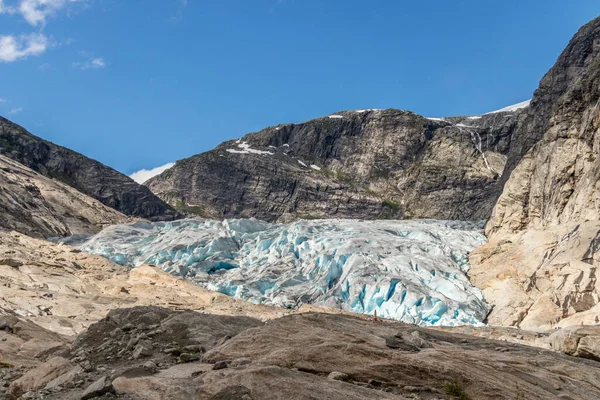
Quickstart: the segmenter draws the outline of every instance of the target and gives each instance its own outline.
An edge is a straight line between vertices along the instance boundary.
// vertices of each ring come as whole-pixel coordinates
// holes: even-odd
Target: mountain
[[[153,194],[145,187],[138,184],[128,177],[113,169],[73,151],[44,140],[31,134],[21,127],[4,118],[0,117],[0,154],[12,159],[47,177],[55,179],[64,183],[114,209],[127,215],[145,218],[153,220],[170,220],[180,217],[178,213]]]
[[[426,118],[408,111],[389,109],[345,111],[299,124],[285,124],[249,134],[238,140],[225,142],[213,150],[177,162],[175,166],[144,183],[156,194],[171,205],[189,213],[213,218],[254,217],[269,221],[320,218],[427,218],[465,220],[487,219],[501,190],[499,185],[517,126],[525,114],[523,109],[493,113],[475,117]]]
[[[495,306],[489,318],[491,324],[514,325],[537,327],[556,323],[560,325],[597,323],[600,312],[600,288],[597,278],[600,261],[600,86],[600,17],[580,29],[570,42],[553,67],[542,79],[524,116],[508,155],[506,183],[486,227],[489,243],[475,251],[471,256],[473,268],[470,272],[472,282],[484,290],[485,298]]]
[[[35,237],[65,236],[82,234],[89,235],[97,232],[109,225],[126,222],[132,219],[79,192],[73,188],[59,181],[43,176],[11,159],[0,155],[0,221],[0,229],[13,230]]]

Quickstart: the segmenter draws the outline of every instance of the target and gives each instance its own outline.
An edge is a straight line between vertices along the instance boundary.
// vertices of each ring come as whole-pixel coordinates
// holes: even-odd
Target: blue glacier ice
[[[489,310],[480,290],[471,285],[466,275],[469,267],[467,256],[470,251],[486,241],[481,224],[470,222],[429,220],[379,221],[335,220],[303,220],[287,224],[274,224],[252,219],[236,219],[220,221],[200,219],[186,219],[172,222],[142,222],[108,227],[82,244],[79,249],[106,257],[117,263],[132,267],[146,263],[156,265],[168,272],[179,275],[209,289],[256,303],[294,308],[306,303],[317,304],[360,313],[374,314],[420,325],[481,325]]]

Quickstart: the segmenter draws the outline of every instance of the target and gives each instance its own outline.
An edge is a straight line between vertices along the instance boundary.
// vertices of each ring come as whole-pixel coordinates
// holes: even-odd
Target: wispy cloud
[[[4,5],[5,12],[13,14],[18,13],[32,26],[42,26],[46,24],[47,19],[56,15],[61,10],[69,6],[77,3],[81,4],[86,3],[87,0],[19,0],[18,5],[10,7]],[[3,9],[0,3],[0,12]]]
[[[88,58],[87,60],[83,61],[73,62],[72,64],[73,68],[82,69],[80,70],[94,69],[98,69],[105,68],[107,65],[106,61],[101,57],[97,57],[95,58]]]
[[[8,101],[6,99],[0,98],[0,103],[5,103]]]
[[[44,63],[40,65],[36,68],[40,71],[46,71],[50,69],[51,65],[48,63]]]
[[[169,22],[174,23],[180,22],[183,18],[184,12],[188,4],[188,0],[179,0],[179,2],[177,10],[174,16],[172,16],[169,20]]]
[[[20,36],[10,35],[0,36],[0,61],[5,63],[12,62],[32,56],[36,56],[45,52],[49,45],[48,39],[42,34],[38,33],[39,34],[18,35]]]
[[[149,170],[143,169],[132,174],[130,176],[133,180],[140,184],[142,184],[151,178],[161,173],[174,166],[176,163],[169,163],[162,166],[154,168]]]
[[[21,107],[17,107],[19,108],[14,108],[9,111],[8,110],[8,115],[14,115],[19,113],[23,111],[23,108]]]

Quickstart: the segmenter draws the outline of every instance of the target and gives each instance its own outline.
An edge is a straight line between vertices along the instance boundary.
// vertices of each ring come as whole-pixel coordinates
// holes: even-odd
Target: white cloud
[[[8,101],[6,99],[0,98],[0,103],[5,103]]]
[[[8,6],[4,4],[3,0],[0,0],[0,14],[6,13],[8,14],[12,14],[15,12],[14,8]]]
[[[9,115],[14,115],[19,113],[23,111],[23,108],[21,107],[17,107],[19,108],[14,108],[9,111],[8,114]]]
[[[21,35],[17,36],[11,35],[0,36],[0,62],[4,62],[6,63],[15,61],[26,58],[30,56],[36,56],[45,52],[49,45],[48,40],[43,34],[30,34],[26,35]]]
[[[70,4],[81,2],[83,0],[20,0],[20,3],[18,7],[18,11],[28,23],[34,26],[45,25],[47,19],[55,15],[60,10]]]
[[[73,62],[72,65],[75,68],[82,69],[80,70],[94,69],[98,69],[106,67],[107,63],[106,62],[103,58],[99,57],[100,58],[89,58],[88,60],[80,62]]]
[[[167,170],[175,165],[175,163],[169,163],[162,166],[154,168],[149,170],[143,169],[132,174],[130,176],[133,180],[140,184],[142,184],[151,178]]]

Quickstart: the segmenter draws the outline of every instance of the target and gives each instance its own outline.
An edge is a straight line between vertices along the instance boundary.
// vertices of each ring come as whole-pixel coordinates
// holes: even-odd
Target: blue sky
[[[151,168],[210,149],[221,142],[277,123],[298,122],[346,109],[371,108],[405,108],[427,116],[475,115],[529,99],[542,76],[551,66],[578,28],[600,14],[600,3],[596,0],[410,1],[386,0],[0,0],[0,114],[18,123],[36,135],[78,151],[128,174],[143,168]]]

